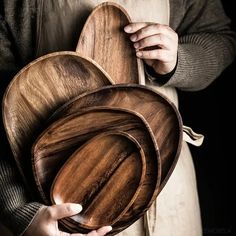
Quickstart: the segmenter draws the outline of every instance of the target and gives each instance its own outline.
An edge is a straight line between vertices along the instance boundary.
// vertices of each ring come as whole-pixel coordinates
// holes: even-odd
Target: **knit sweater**
[[[213,82],[227,66],[231,63],[235,56],[236,52],[236,34],[230,30],[230,21],[226,16],[219,0],[170,0],[170,26],[179,34],[178,63],[175,72],[164,86],[172,86],[179,89],[192,91],[203,89]],[[41,0],[4,0],[0,2],[0,89],[1,99],[7,85],[18,70],[35,58],[36,44],[36,32],[40,19],[38,15]],[[22,234],[30,223],[42,204],[29,194],[21,179],[16,167],[4,130],[1,119],[0,135],[0,220],[5,224],[17,235]],[[78,39],[72,35],[70,43],[59,50],[74,50]]]

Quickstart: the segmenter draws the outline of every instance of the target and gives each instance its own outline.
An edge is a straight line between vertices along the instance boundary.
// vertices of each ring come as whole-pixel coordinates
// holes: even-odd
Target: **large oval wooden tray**
[[[139,84],[138,69],[138,62],[135,50],[132,43],[129,38],[129,35],[124,32],[124,27],[130,23],[130,18],[124,8],[117,4],[108,2],[99,5],[92,11],[85,24],[81,33],[77,46],[76,51],[95,60],[111,77],[116,84],[125,83],[132,83]]]
[[[74,52],[57,52],[42,57],[34,61],[21,70],[14,78],[6,90],[3,102],[3,119],[8,138],[17,164],[23,176],[27,179],[31,179],[27,173],[30,167],[30,154],[27,150],[31,150],[31,145],[35,138],[43,127],[44,121],[60,106],[74,97],[85,92],[102,86],[111,84],[112,80],[100,67],[97,63]]]
[[[53,204],[58,204],[70,202],[75,203],[80,203],[83,207],[83,211],[72,218],[83,227],[89,229],[96,229],[106,225],[112,225],[119,220],[122,216],[130,207],[134,202],[144,181],[146,168],[146,163],[144,153],[140,145],[133,137],[126,133],[122,132],[106,132],[92,138],[83,145],[68,159],[59,172],[54,180],[51,190],[51,199]]]
[[[160,151],[162,170],[162,177],[160,191],[162,190],[169,178],[177,162],[180,152],[182,144],[182,120],[180,115],[174,104],[167,98],[163,95],[152,89],[141,85],[134,85],[128,84],[126,85],[116,85],[103,87],[79,96],[66,104],[56,111],[56,113],[52,116],[52,120],[59,116],[59,117],[66,116],[86,107],[97,106],[105,106],[128,109],[138,113],[142,115],[149,125],[154,135]]]
[[[144,151],[146,163],[146,171],[144,183],[141,187],[139,194],[134,203],[122,217],[118,222],[122,221],[117,228],[114,224],[113,231],[127,227],[145,213],[145,212],[156,198],[159,188],[161,177],[161,166],[159,152],[156,142],[151,129],[143,117],[136,113],[127,109],[104,107],[90,107],[70,115],[60,118],[51,125],[44,131],[36,141],[32,149],[32,162],[35,178],[42,197],[47,203],[49,199],[48,193],[50,192],[50,188],[54,178],[61,167],[73,152],[86,141],[100,133],[107,131],[122,131],[127,133],[136,139]],[[63,116],[63,112],[59,115]],[[77,229],[78,226],[73,226]]]

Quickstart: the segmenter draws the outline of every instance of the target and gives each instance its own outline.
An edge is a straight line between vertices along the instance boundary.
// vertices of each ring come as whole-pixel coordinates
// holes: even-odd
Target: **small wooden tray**
[[[129,38],[129,35],[124,32],[124,27],[131,22],[130,18],[124,8],[117,4],[108,2],[99,5],[92,11],[85,24],[81,33],[77,46],[76,51],[96,61],[112,78],[115,84],[130,83],[139,84],[138,67],[138,62],[135,50],[132,43]]]
[[[122,216],[130,207],[134,202],[144,181],[145,177],[146,165],[144,153],[138,142],[131,136],[124,132],[105,132],[89,140],[76,151],[72,155],[60,170],[55,179],[51,189],[51,199],[53,204],[59,204],[69,202],[82,204],[84,210],[79,214],[72,217],[80,226],[89,229],[96,229],[106,225],[112,225],[119,220]]]

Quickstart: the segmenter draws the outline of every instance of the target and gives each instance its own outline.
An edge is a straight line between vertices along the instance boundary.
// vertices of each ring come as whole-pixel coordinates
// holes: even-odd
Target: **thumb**
[[[68,203],[64,203],[66,204],[55,205],[48,207],[49,212],[52,219],[57,220],[67,217],[69,217],[77,214],[82,211],[82,206],[80,204]]]
[[[146,59],[144,60],[147,65],[151,67],[153,66],[154,62],[155,61],[150,59]]]

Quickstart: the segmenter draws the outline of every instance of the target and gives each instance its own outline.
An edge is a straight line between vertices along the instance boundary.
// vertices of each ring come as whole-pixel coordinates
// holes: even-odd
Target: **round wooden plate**
[[[128,83],[132,83],[139,84],[138,67],[138,63],[135,50],[132,43],[129,38],[129,35],[124,32],[124,27],[131,22],[130,18],[124,8],[117,4],[109,2],[101,4],[94,8],[94,9],[88,18],[81,33],[77,46],[76,51],[96,61],[112,78],[115,84]]]
[[[112,225],[119,220],[122,216],[130,207],[134,202],[144,181],[146,168],[144,152],[139,144],[133,137],[126,133],[122,132],[106,132],[96,136],[88,141],[77,150],[71,156],[62,167],[54,180],[51,190],[51,199],[53,204],[58,204],[70,202],[75,203],[80,203],[83,207],[83,211],[78,215],[71,217],[74,220],[82,227],[89,229],[96,229],[106,225]]]
[[[92,60],[73,52],[57,52],[42,57],[34,61],[21,70],[14,78],[6,90],[3,102],[3,119],[7,135],[16,161],[21,173],[25,178],[26,182],[33,178],[29,176],[30,160],[30,152],[32,143],[38,135],[40,130],[44,128],[44,123],[55,110],[70,99],[87,91],[106,85],[112,84],[110,77]]]

